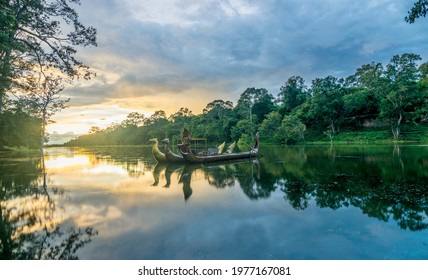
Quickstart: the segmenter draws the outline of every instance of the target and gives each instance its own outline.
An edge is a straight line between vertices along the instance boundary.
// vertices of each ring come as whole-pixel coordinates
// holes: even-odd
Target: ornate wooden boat
[[[160,141],[165,145],[165,150],[164,148],[165,153],[165,157],[167,162],[170,163],[182,163],[186,162],[183,156],[173,153],[171,149],[171,145],[168,137]]]
[[[180,151],[186,161],[192,163],[205,163],[221,161],[225,161],[241,159],[250,158],[254,158],[259,156],[259,135],[257,132],[255,143],[253,147],[250,151],[246,152],[230,153],[219,154],[209,155],[196,155],[191,151],[189,143],[190,134],[187,130],[183,130],[183,143],[178,145]]]
[[[153,138],[148,141],[151,143],[152,143],[152,153],[154,157],[158,162],[163,163],[167,162],[165,154],[160,151],[158,147],[158,142],[157,138]]]

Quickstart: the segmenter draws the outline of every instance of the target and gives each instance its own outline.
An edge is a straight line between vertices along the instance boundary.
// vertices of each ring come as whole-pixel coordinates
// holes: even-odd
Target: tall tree
[[[86,65],[76,58],[77,46],[96,46],[96,29],[92,27],[85,27],[80,21],[77,13],[69,4],[80,4],[80,0],[2,0],[0,6],[0,38],[2,43],[0,47],[0,113],[2,109],[3,99],[10,87],[19,86],[22,76],[28,75],[28,71],[35,71],[44,72],[53,69],[57,69],[71,79],[82,77],[89,78],[93,74]],[[65,35],[64,30],[71,30]]]
[[[381,110],[380,115],[388,120],[390,123],[394,139],[398,139],[400,135],[401,124],[406,114],[413,111],[413,105],[415,101],[415,93],[417,93],[416,87],[416,83],[420,77],[417,62],[422,59],[419,55],[406,53],[402,55],[394,55],[385,70],[385,78],[387,83],[382,91],[378,91],[381,97],[380,110]]]
[[[67,103],[69,102],[70,98],[62,98],[61,93],[64,89],[63,80],[61,77],[51,74],[47,76],[41,75],[38,77],[33,76],[27,77],[26,88],[26,95],[21,102],[27,105],[28,114],[41,119],[41,123],[40,148],[42,167],[45,175],[44,179],[46,179],[46,172],[44,162],[44,154],[43,147],[47,140],[46,126],[51,122],[51,117],[57,112],[67,107]],[[44,181],[44,185],[46,185],[46,181]]]
[[[141,114],[137,112],[132,112],[128,114],[126,120],[122,121],[121,125],[124,127],[128,127],[131,126],[136,127],[141,126],[145,123],[146,119],[144,114]]]
[[[372,120],[379,115],[379,105],[380,101],[377,92],[383,90],[384,86],[386,82],[383,76],[384,74],[384,69],[381,63],[372,62],[372,63],[363,65],[357,69],[355,74],[345,79],[346,93],[344,97],[344,108],[346,117],[353,121],[357,126],[361,126],[364,120]]]
[[[226,112],[227,111],[229,111],[233,109],[233,103],[230,101],[218,100],[214,100],[206,105],[206,108],[203,109],[203,113],[210,117],[214,118],[215,119],[221,120]]]
[[[322,130],[326,129],[333,135],[339,132],[339,128],[344,116],[344,104],[343,97],[344,93],[343,88],[343,81],[331,76],[324,78],[317,78],[312,81],[311,90],[313,95],[311,99],[308,114],[310,119],[312,119]]]
[[[252,124],[254,122],[253,117],[255,113],[258,119],[257,121],[261,122],[263,117],[267,114],[275,107],[273,102],[274,98],[266,89],[262,88],[256,88],[247,88],[240,96],[235,109],[238,114],[243,118],[248,118]]]
[[[427,13],[428,9],[428,0],[418,0],[418,1],[414,3],[412,8],[408,11],[408,15],[405,18],[406,21],[411,24],[414,23],[417,18],[421,17],[425,17]]]
[[[305,82],[303,78],[299,76],[294,76],[289,78],[285,84],[280,88],[280,93],[278,93],[278,97],[277,101],[280,103],[281,109],[280,109],[283,114],[291,112],[295,108],[303,103],[307,99],[308,95],[307,88]]]

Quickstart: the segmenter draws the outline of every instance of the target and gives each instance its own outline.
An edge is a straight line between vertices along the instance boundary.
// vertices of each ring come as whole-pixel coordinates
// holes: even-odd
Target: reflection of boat
[[[161,141],[165,146],[165,150],[164,148],[165,153],[165,157],[167,162],[174,163],[181,163],[185,162],[184,158],[180,155],[178,155],[172,152],[170,142],[168,138],[166,138]]]
[[[166,162],[166,159],[165,154],[160,151],[158,146],[158,142],[157,138],[153,138],[149,140],[152,144],[152,152],[155,159],[159,162]]]
[[[191,168],[189,171],[189,166],[186,165],[183,170],[182,174],[181,174],[179,182],[183,183],[183,189],[182,187],[184,198],[184,200],[187,201],[190,197],[192,195],[193,191],[191,187],[191,176],[193,171]]]
[[[256,140],[254,146],[251,150],[247,152],[231,153],[220,154],[208,155],[195,155],[191,150],[189,146],[190,133],[184,128],[183,135],[183,143],[178,145],[181,153],[186,161],[192,163],[205,163],[210,162],[225,161],[241,159],[259,157],[259,136],[257,132],[256,136]]]
[[[160,163],[158,162],[155,167],[153,171],[154,183],[150,186],[158,186],[159,182],[160,173],[166,168],[166,164],[164,163]]]

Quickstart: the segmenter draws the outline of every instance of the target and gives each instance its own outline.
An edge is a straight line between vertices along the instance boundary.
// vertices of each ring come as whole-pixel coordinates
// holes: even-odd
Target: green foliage
[[[375,94],[371,91],[365,88],[349,88],[343,98],[344,113],[348,121],[355,127],[362,127],[364,121],[369,120],[375,117],[379,114],[379,100]]]
[[[428,0],[418,0],[418,1],[414,3],[412,8],[408,11],[408,15],[405,18],[405,20],[409,23],[414,23],[417,18],[421,17],[425,17],[427,13],[428,9]]]
[[[386,84],[383,88],[378,90],[378,93],[382,99],[380,103],[380,117],[386,118],[390,124],[394,139],[398,140],[400,136],[400,130],[403,120],[409,119],[415,108],[415,99],[417,99],[417,82],[419,75],[417,63],[421,58],[419,55],[406,53],[400,56],[396,55],[392,57],[391,62],[388,64],[384,73],[384,77]]]
[[[307,112],[307,116],[312,125],[316,125],[320,130],[324,130],[326,127],[332,131],[332,133],[338,133],[340,125],[343,121],[344,117],[344,102],[343,97],[345,92],[341,81],[334,77],[330,76],[324,78],[318,78],[312,81],[312,97],[309,101],[309,107]]]
[[[238,139],[238,145],[250,145],[253,141],[252,142],[252,137],[256,132],[256,128],[250,120],[244,119],[245,120],[240,120],[236,125],[236,126],[231,129],[231,133],[232,139]]]
[[[294,109],[302,104],[309,98],[309,94],[304,79],[299,76],[294,76],[288,79],[288,80],[280,89],[277,100],[280,104],[280,109],[282,114],[290,113]]]
[[[22,78],[29,75],[33,75],[34,71],[44,72],[53,69],[58,70],[71,79],[82,77],[89,78],[93,75],[89,68],[76,58],[77,46],[96,46],[96,29],[92,27],[85,27],[80,21],[77,13],[69,4],[79,4],[80,0],[46,1],[42,0],[28,1],[11,0],[1,2],[0,11],[0,38],[2,43],[0,49],[0,113],[2,110],[3,98],[11,87],[22,87],[26,85]]]
[[[235,110],[238,116],[242,119],[249,119],[253,123],[261,123],[267,114],[277,108],[274,106],[274,98],[266,89],[262,88],[247,88],[241,95],[237,103]]]
[[[269,113],[264,120],[260,126],[260,134],[264,137],[266,137],[274,135],[277,133],[278,129],[281,125],[282,119],[282,117],[280,113],[276,111],[272,111],[274,112]],[[276,142],[281,142],[280,139],[276,139],[276,137],[274,137]]]
[[[7,110],[1,113],[0,114],[0,147],[4,146],[13,147],[19,147],[19,146],[31,148],[35,148],[39,147],[40,142],[41,128],[41,119],[35,118],[30,116],[19,109],[12,110]]]
[[[217,145],[223,142],[236,141],[246,147],[252,145],[256,131],[259,131],[263,142],[278,143],[319,142],[317,141],[373,142],[397,140],[427,142],[426,131],[416,128],[425,126],[428,121],[428,63],[423,63],[417,67],[420,56],[412,54],[395,55],[385,68],[379,63],[366,64],[357,69],[355,74],[344,79],[331,76],[314,79],[308,89],[303,83],[303,79],[299,77],[291,77],[282,87],[277,99],[280,107],[274,106],[273,97],[266,89],[248,88],[241,95],[235,108],[231,101],[217,100],[208,103],[202,114],[194,115],[188,108],[182,108],[168,118],[164,111],[160,110],[148,117],[136,112],[131,113],[121,124],[113,124],[106,129],[92,128],[89,133],[71,141],[67,145],[111,145],[148,144],[148,139],[169,137],[174,144],[180,142],[180,132],[183,127],[188,128],[194,138],[207,138],[209,145]],[[19,113],[16,111],[3,113],[1,122],[4,136],[0,145],[6,146],[6,139],[16,138],[19,145],[27,145],[33,138],[23,135],[37,135],[39,128],[23,132],[18,138],[9,127],[17,124],[18,120],[11,121],[9,113],[21,120],[19,126],[24,127],[30,122],[23,123],[23,116],[18,118]]]
[[[295,116],[291,115],[292,116],[284,116],[284,117],[278,130],[275,134],[275,138],[279,140],[280,142],[292,144],[295,143],[302,141],[304,142],[305,140],[304,134],[306,130],[306,126]]]

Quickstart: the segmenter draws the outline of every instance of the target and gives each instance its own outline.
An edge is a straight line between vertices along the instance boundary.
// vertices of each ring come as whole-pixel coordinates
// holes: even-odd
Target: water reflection
[[[2,259],[74,259],[83,256],[89,258],[108,258],[115,254],[111,251],[103,251],[106,240],[120,240],[121,244],[131,236],[135,242],[143,234],[148,245],[157,237],[156,244],[163,247],[176,237],[167,235],[166,230],[172,231],[174,225],[182,229],[182,237],[193,236],[200,215],[204,220],[222,222],[234,213],[241,213],[233,220],[227,220],[226,228],[240,224],[242,220],[252,221],[240,226],[250,227],[256,232],[262,232],[266,239],[270,239],[274,233],[267,230],[266,224],[275,224],[282,232],[290,229],[281,227],[283,215],[290,220],[290,215],[314,215],[314,210],[326,209],[344,215],[343,209],[357,209],[361,219],[374,220],[412,233],[428,229],[428,148],[419,146],[349,146],[264,147],[262,159],[212,164],[157,164],[152,157],[149,147],[135,147],[79,149],[47,149],[44,173],[39,159],[0,157],[0,206],[1,214],[0,237],[1,243],[0,254]],[[132,254],[133,250],[130,244],[117,258],[139,258],[143,252]],[[256,219],[255,209],[263,208],[262,219]],[[296,229],[291,235],[296,237],[303,233]],[[284,209],[293,209],[291,213],[283,213]],[[313,226],[306,224],[309,233]],[[268,220],[277,216],[275,223]],[[196,248],[193,257],[200,253]],[[212,236],[211,229],[205,236]],[[332,226],[325,221],[327,229]],[[265,224],[256,226],[262,220]]]
[[[428,179],[428,160],[426,147],[393,145],[395,146],[327,146],[323,147],[315,146],[279,148],[267,148],[263,150],[264,157],[259,160],[250,161],[246,160],[228,163],[197,165],[157,164],[149,157],[144,158],[130,157],[126,150],[112,153],[108,150],[92,154],[85,154],[91,163],[100,165],[104,160],[107,166],[120,166],[130,177],[141,176],[150,171],[154,177],[151,186],[160,185],[165,188],[181,184],[184,200],[187,201],[193,195],[192,180],[202,178],[209,185],[219,189],[223,189],[238,186],[250,200],[268,199],[278,188],[283,193],[285,202],[298,210],[305,210],[313,200],[318,207],[334,209],[353,206],[361,209],[365,215],[384,221],[395,220],[401,229],[422,230],[428,227],[427,217]],[[171,177],[174,173],[179,179],[171,183]]]
[[[0,164],[0,259],[78,259],[77,251],[86,245],[97,232],[92,227],[78,228],[63,223],[61,207],[56,203],[64,196],[64,192],[60,187],[50,186],[50,182],[44,167],[43,161],[39,159],[23,159],[1,159]]]
[[[361,209],[363,213],[369,217],[384,221],[395,220],[400,228],[415,231],[427,229],[428,202],[428,158],[425,149],[414,147],[407,147],[403,148],[398,145],[383,147],[340,147],[330,146],[323,149],[319,147],[293,147],[282,149],[278,154],[278,149],[264,149],[265,157],[259,161],[217,164],[213,165],[188,165],[183,167],[180,181],[183,185],[183,190],[185,201],[194,193],[191,187],[192,173],[199,169],[208,184],[220,189],[238,185],[250,200],[267,199],[277,189],[284,193],[284,200],[297,210],[304,210],[310,205],[310,201],[315,201],[317,207],[335,209],[353,206]],[[163,169],[168,170],[168,166],[162,165]],[[156,165],[155,173],[159,172]],[[406,150],[403,155],[402,149]]]
[[[352,206],[360,208],[365,215],[384,221],[392,219],[396,221],[400,228],[414,231],[426,229],[428,225],[427,219],[428,177],[428,162],[426,147],[408,146],[401,147],[396,145],[391,147],[332,147],[324,150],[313,147],[296,147],[284,150],[281,158],[274,154],[270,155],[271,161],[264,162],[267,171],[266,176],[274,180],[284,194],[284,199],[296,209],[302,210],[308,207],[309,201],[314,200],[318,207],[335,209]]]

